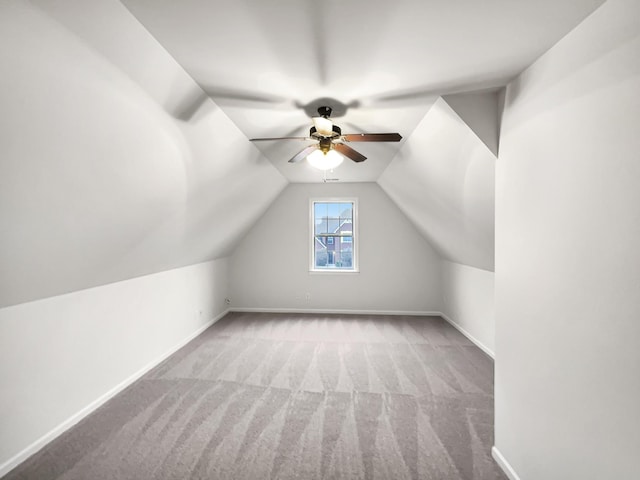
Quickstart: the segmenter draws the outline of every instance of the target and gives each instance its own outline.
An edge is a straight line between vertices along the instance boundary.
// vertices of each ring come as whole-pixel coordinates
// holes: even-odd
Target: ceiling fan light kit
[[[250,141],[281,140],[296,139],[317,141],[317,143],[307,146],[290,159],[288,163],[297,163],[306,158],[311,165],[323,171],[331,170],[341,164],[345,156],[357,163],[364,161],[366,157],[349,146],[344,142],[399,142],[402,138],[399,133],[376,133],[342,134],[341,128],[333,123],[329,118],[332,111],[331,107],[321,106],[318,110],[319,117],[312,117],[313,124],[308,137],[290,137],[258,138],[250,139]]]
[[[309,154],[306,158],[309,164],[315,168],[323,171],[332,170],[340,165],[343,161],[344,157],[336,151],[332,149],[325,153],[318,149]]]

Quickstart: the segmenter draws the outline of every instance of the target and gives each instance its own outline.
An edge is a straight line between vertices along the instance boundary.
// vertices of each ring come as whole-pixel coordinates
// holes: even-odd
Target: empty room
[[[182,479],[600,480],[640,478],[640,49],[640,3],[636,0],[401,0],[394,2],[371,0],[0,0],[0,477],[7,480]]]

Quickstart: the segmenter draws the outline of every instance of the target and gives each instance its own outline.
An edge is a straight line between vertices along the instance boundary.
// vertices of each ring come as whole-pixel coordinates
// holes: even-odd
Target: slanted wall
[[[389,196],[396,203],[443,258],[453,262],[492,271],[494,267],[494,198],[495,156],[483,141],[447,103],[444,99],[440,98],[434,104],[395,158],[377,182]],[[487,122],[497,122],[493,111]]]
[[[43,2],[40,9],[27,2],[11,1],[0,3],[0,58],[4,69],[0,79],[0,217],[2,221],[0,240],[0,307],[16,304],[226,256],[249,227],[287,182],[169,55],[119,2],[90,0],[69,6],[63,2]]]

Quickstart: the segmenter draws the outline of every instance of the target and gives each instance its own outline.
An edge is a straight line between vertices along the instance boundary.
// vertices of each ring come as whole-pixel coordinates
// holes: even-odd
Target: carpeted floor
[[[447,323],[438,317],[346,316],[232,313],[5,477],[9,479],[67,480],[168,479],[506,479],[489,455],[493,441],[493,361]]]

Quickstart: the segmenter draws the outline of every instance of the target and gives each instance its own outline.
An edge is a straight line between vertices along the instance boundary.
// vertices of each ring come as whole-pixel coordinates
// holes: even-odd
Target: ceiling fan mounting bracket
[[[330,117],[332,112],[332,108],[328,106],[320,106],[317,110],[319,115],[324,118],[328,118]]]

